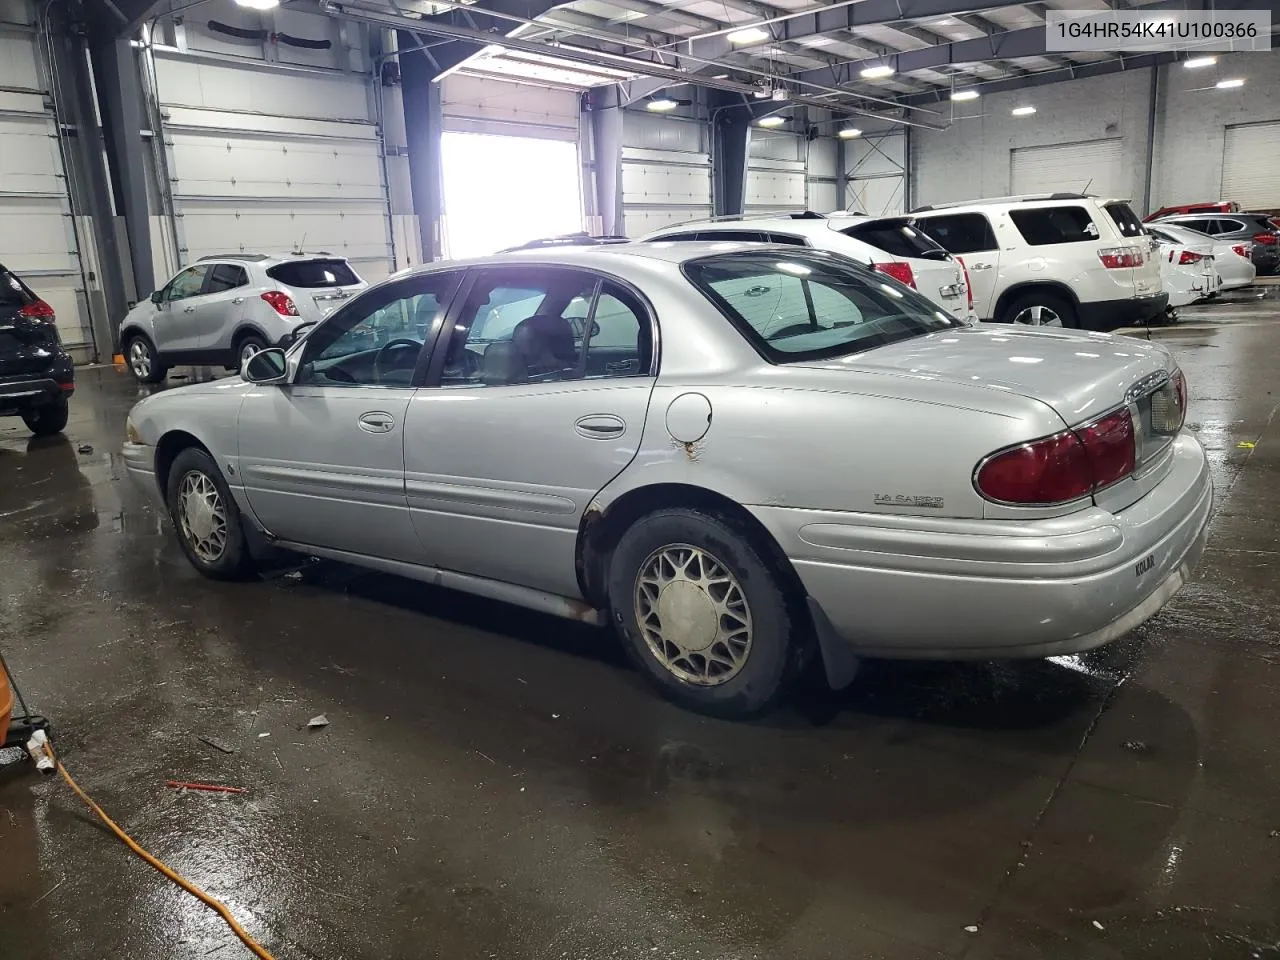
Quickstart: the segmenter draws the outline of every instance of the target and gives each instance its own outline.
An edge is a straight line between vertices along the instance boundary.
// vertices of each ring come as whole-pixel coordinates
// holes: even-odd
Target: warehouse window
[[[1010,218],[1028,244],[1037,246],[1096,241],[1099,237],[1099,231],[1087,209],[1077,206],[1013,209],[1009,211]]]

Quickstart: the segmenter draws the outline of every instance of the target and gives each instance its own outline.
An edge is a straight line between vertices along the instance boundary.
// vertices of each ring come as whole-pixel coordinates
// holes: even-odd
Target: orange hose
[[[75,793],[130,851],[143,860],[160,873],[218,913],[240,940],[261,960],[276,960],[273,956],[254,939],[237,921],[226,906],[184,878],[140,846],[113,821],[79,786],[58,759],[50,746],[49,751],[55,762],[57,770]]]

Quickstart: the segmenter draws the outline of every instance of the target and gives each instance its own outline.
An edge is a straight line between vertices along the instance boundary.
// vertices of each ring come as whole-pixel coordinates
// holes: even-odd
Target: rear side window
[[[1104,206],[1107,212],[1125,237],[1141,236],[1146,232],[1140,220],[1128,205],[1124,203],[1112,203]]]
[[[859,240],[896,257],[938,260],[947,260],[947,251],[930,237],[903,219],[870,221],[840,230],[844,235]]]
[[[353,285],[361,282],[359,277],[345,260],[337,259],[313,259],[292,261],[276,265],[266,271],[270,278],[283,285],[298,288],[320,288]]]
[[[953,254],[964,254],[997,249],[998,245],[991,224],[985,215],[977,213],[966,213],[921,218],[917,223],[918,228],[937,241],[945,249]]]
[[[740,230],[717,230],[713,231],[704,231],[699,234],[700,240],[744,242],[769,242],[769,236],[765,233],[760,231]]]
[[[655,237],[649,242],[688,242],[697,240],[699,235],[695,232],[684,232],[661,235]]]
[[[206,292],[210,294],[229,290],[248,284],[248,279],[247,273],[243,267],[227,264],[218,264],[213,267]]]
[[[1213,232],[1220,233],[1229,233],[1242,231],[1247,229],[1246,224],[1240,220],[1230,219],[1219,219],[1216,224],[1217,229]]]
[[[1057,207],[1010,209],[1009,215],[1015,226],[1029,245],[1036,246],[1095,241],[1099,238],[1099,230],[1088,210],[1077,206],[1061,206]]]
[[[27,304],[31,299],[21,281],[13,274],[4,268],[0,266],[0,306],[7,307],[21,307]]]
[[[777,233],[770,233],[765,235],[768,242],[785,245],[804,246],[808,246],[807,240],[794,235]]]

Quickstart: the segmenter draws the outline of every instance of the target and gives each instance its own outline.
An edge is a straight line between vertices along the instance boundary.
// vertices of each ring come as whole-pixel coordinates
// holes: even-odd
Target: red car
[[[1233,213],[1240,212],[1240,204],[1230,201],[1216,201],[1176,205],[1163,207],[1145,217],[1143,222],[1149,222],[1163,217],[1182,214],[1217,213]]]

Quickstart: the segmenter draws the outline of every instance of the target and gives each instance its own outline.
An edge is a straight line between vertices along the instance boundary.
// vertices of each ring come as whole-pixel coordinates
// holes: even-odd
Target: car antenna
[[[303,254],[304,250],[305,241],[306,233],[304,232],[301,240],[296,246],[294,252],[299,255]]]
[[[1081,192],[1082,195],[1088,195],[1088,190],[1092,183],[1092,177],[1085,185]]]

